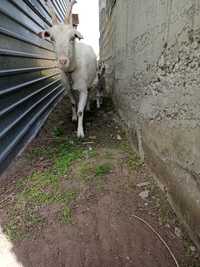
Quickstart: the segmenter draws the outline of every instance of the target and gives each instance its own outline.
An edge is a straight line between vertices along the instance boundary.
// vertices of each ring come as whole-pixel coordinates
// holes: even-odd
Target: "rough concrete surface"
[[[200,133],[200,93],[199,89],[200,81],[200,0],[161,0],[157,1],[151,0],[147,1],[143,0],[127,1],[117,0],[114,6],[111,5],[113,1],[107,1],[107,5],[100,5],[100,26],[101,36],[100,41],[101,57],[107,63],[107,85],[112,86],[111,90],[115,104],[121,117],[129,129],[133,140],[136,135],[138,139],[135,145],[153,168],[162,186],[168,194],[172,205],[188,229],[194,241],[200,245],[200,164],[200,143],[199,139]]]

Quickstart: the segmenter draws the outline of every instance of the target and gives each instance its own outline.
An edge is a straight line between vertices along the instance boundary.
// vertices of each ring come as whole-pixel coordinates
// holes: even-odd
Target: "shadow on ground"
[[[86,138],[80,142],[76,138],[76,127],[71,121],[71,116],[68,102],[65,98],[56,109],[39,135],[24,153],[1,179],[0,200],[0,222],[4,230],[4,234],[12,241],[12,250],[23,267],[77,267],[81,266],[92,267],[171,267],[176,266],[165,246],[149,228],[136,219],[134,215],[139,216],[149,222],[162,236],[166,240],[182,267],[199,267],[199,258],[195,247],[187,240],[186,235],[178,223],[163,194],[154,183],[153,176],[149,169],[140,160],[134,152],[130,149],[125,135],[118,125],[112,105],[109,100],[105,101],[103,110],[90,112],[86,116]]]

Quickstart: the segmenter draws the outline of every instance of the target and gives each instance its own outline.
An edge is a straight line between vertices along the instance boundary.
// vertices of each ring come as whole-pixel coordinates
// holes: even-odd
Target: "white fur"
[[[11,242],[3,232],[1,225],[0,228],[0,266],[3,267],[23,267],[23,264],[19,262],[15,254],[14,253],[13,249],[13,245]]]
[[[70,82],[71,86],[68,92],[72,105],[72,119],[73,121],[77,120],[78,115],[78,124],[77,137],[84,137],[83,122],[84,111],[87,103],[88,97],[88,89],[91,87],[96,75],[96,69],[97,63],[96,56],[91,46],[80,42],[75,41],[75,38],[82,39],[82,35],[69,24],[56,24],[47,31],[45,31],[47,37],[51,38],[54,42],[58,61],[58,65],[61,70],[63,82],[67,89]],[[75,98],[73,95],[73,90],[77,90],[79,93],[79,100],[77,110],[76,114],[76,103]],[[41,34],[39,35],[45,37],[45,34]]]

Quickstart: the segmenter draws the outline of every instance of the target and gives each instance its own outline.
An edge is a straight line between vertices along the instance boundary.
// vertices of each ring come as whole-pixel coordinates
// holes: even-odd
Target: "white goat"
[[[77,135],[79,138],[84,137],[83,123],[83,119],[85,107],[87,103],[88,97],[88,90],[92,84],[95,78],[96,74],[96,69],[97,63],[96,56],[91,46],[83,43],[78,42],[74,39],[84,39],[80,32],[73,28],[71,20],[71,16],[73,5],[77,2],[73,0],[69,3],[68,10],[65,18],[64,23],[59,23],[51,3],[47,0],[46,1],[50,10],[52,18],[52,27],[47,30],[40,32],[39,36],[43,38],[50,38],[54,43],[57,56],[58,64],[61,71],[62,75],[63,82],[66,88],[70,88],[68,92],[72,105],[72,121],[78,121],[78,128]],[[77,107],[75,98],[74,94],[74,90],[76,90],[79,92],[79,96],[78,107]]]

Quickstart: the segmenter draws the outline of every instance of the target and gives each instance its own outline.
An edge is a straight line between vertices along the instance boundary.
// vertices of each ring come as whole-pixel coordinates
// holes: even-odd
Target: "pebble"
[[[146,191],[142,191],[139,195],[143,200],[146,200],[149,196],[149,190],[144,190]]]
[[[117,140],[120,141],[122,140],[122,138],[118,133],[117,138]]]
[[[196,252],[196,247],[194,246],[190,246],[191,253],[192,252]]]
[[[165,64],[165,59],[163,55],[162,54],[159,60],[159,63],[158,63],[160,67],[163,67]]]
[[[90,136],[89,139],[94,140],[98,139],[97,138],[96,136]]]
[[[175,227],[175,235],[179,238],[181,238],[182,234],[181,230],[179,229],[181,228]]]

